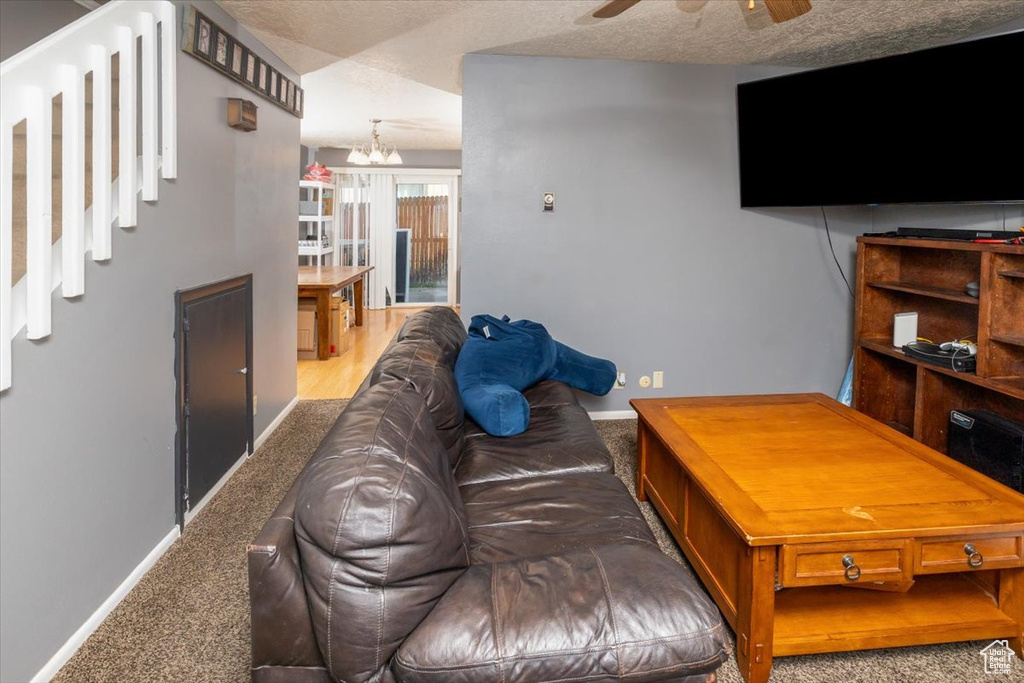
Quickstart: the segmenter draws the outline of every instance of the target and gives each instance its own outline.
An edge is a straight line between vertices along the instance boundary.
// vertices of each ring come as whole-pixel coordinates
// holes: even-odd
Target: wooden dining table
[[[367,273],[372,270],[374,266],[299,266],[297,297],[311,297],[316,299],[317,335],[318,360],[327,360],[330,356],[330,299],[333,293],[349,285],[353,285],[353,307],[356,326],[363,326],[363,302],[364,282]]]

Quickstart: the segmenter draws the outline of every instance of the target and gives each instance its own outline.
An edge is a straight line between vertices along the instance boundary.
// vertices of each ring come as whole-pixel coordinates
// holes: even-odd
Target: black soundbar
[[[969,241],[977,239],[1010,239],[1019,237],[1023,234],[1019,231],[989,230],[938,229],[904,227],[898,227],[895,236],[904,237]]]

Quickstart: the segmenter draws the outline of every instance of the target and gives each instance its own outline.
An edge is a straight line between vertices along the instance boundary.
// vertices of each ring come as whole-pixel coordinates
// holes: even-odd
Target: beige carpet
[[[249,681],[249,621],[245,547],[266,520],[347,401],[302,401],[285,421],[198,515],[183,534],[53,680],[61,683],[82,682]],[[783,658],[775,660],[771,683],[935,683],[977,681],[1023,680],[1019,677],[985,676],[980,651],[987,643],[971,642],[945,645]],[[635,420],[597,422],[597,427],[615,457],[617,472],[635,494]],[[686,562],[647,502],[640,507],[666,552],[686,567]],[[732,657],[718,673],[721,683],[742,683]],[[1016,661],[1014,674],[1024,673],[1024,663]]]

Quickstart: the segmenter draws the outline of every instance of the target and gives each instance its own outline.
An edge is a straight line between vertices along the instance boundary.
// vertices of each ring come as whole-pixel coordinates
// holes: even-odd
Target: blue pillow
[[[610,361],[586,355],[554,340],[541,324],[527,320],[510,321],[507,316],[499,319],[489,315],[477,315],[472,318],[467,337],[455,365],[455,375],[466,412],[489,434],[496,436],[510,436],[524,432],[529,425],[529,405],[521,392],[539,381],[550,379],[561,381],[575,388],[598,395],[605,395],[614,384],[616,373],[615,365]]]

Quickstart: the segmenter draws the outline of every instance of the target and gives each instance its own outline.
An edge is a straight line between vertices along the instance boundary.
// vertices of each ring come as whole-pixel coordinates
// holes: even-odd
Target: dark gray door
[[[198,504],[231,467],[250,450],[252,437],[250,356],[251,298],[249,288],[242,287],[211,294],[183,303],[181,327],[183,338],[181,365],[184,393],[181,465],[179,523],[183,524],[185,514]]]

